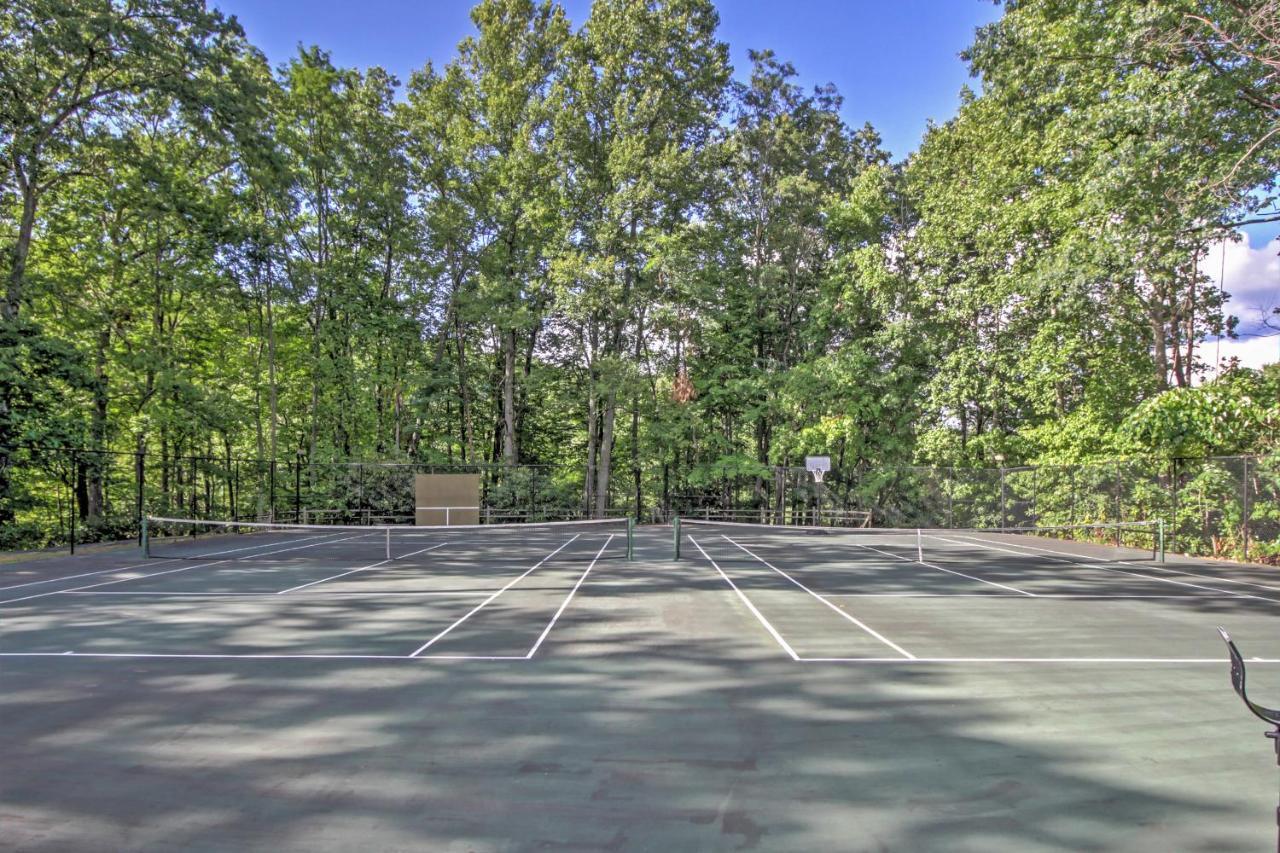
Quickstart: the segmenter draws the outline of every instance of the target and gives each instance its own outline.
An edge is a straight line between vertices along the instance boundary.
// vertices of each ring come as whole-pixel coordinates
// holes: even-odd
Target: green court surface
[[[147,559],[123,550],[0,565],[0,848],[30,850],[974,850],[1266,850],[1275,843],[1277,768],[1271,743],[1231,690],[1226,651],[1214,628],[1225,625],[1244,651],[1255,698],[1280,705],[1280,572],[1265,567],[1154,558],[1142,550],[967,533],[793,536],[760,529],[690,528],[674,561],[671,527],[637,528],[634,561],[625,560],[625,537],[605,528],[444,535],[383,558],[376,538],[248,539],[231,554]]]

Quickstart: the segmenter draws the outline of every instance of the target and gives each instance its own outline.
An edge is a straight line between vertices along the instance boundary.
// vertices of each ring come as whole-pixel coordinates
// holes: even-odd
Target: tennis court
[[[648,849],[1259,850],[1273,843],[1276,779],[1270,744],[1231,690],[1218,624],[1228,627],[1246,655],[1252,687],[1263,700],[1280,692],[1280,583],[1272,568],[1162,556],[1133,529],[1081,542],[1002,531],[813,530],[686,521],[677,528],[608,521],[484,528],[221,528],[193,538],[176,523],[155,523],[146,560],[131,549],[12,563],[0,575],[0,703],[8,745],[0,788],[6,844],[25,849]]]

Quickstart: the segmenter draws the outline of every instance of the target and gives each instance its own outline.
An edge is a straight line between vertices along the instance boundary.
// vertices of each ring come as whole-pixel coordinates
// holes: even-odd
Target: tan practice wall
[[[480,474],[418,474],[415,478],[415,524],[422,526],[441,526],[442,525],[479,524]]]

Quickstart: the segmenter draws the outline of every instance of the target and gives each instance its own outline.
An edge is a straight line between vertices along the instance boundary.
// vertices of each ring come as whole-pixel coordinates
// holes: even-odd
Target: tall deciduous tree
[[[653,284],[645,271],[653,239],[677,226],[704,201],[705,174],[704,152],[717,127],[729,71],[726,46],[715,38],[718,16],[709,0],[598,0],[575,42],[569,69],[560,88],[556,132],[560,155],[562,202],[570,216],[567,245],[556,264],[563,315],[575,330],[581,363],[587,372],[587,506],[599,515],[608,507],[620,389],[636,379],[627,366],[643,348]]]

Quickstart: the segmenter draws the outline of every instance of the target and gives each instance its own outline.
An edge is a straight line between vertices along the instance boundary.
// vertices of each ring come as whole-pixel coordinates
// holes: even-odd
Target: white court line
[[[234,553],[256,549],[265,549],[286,543],[280,541],[273,542],[261,542],[237,548],[229,548],[216,551],[202,552],[191,554],[185,554],[166,559],[202,559],[212,556]],[[336,534],[316,534],[311,536],[303,537],[290,540],[290,544],[298,542],[303,542]],[[151,544],[167,544],[167,539],[163,537],[159,539],[152,539]],[[345,538],[361,538],[358,535]],[[273,551],[267,551],[263,553],[276,553]]]
[[[1166,564],[1151,566],[1126,560],[1121,560],[1085,554],[1074,555],[1058,550],[1018,543],[1004,543],[1020,548],[1043,552],[1065,560],[1074,557],[1098,562],[1113,563],[1151,570],[1167,572],[1216,582],[1247,586],[1280,593],[1280,587],[1254,582],[1196,573],[1170,567]],[[969,536],[973,541],[985,543],[988,541],[974,536]]]
[[[1193,598],[1186,594],[1182,594],[1068,593],[1039,593],[1032,596],[1040,599],[1057,600],[1065,599],[1070,600],[1080,599],[1093,600],[1161,600],[1165,599],[1186,600],[1213,600],[1212,595]],[[974,598],[997,600],[1015,598],[1015,595],[996,593],[955,593],[909,592],[853,593],[829,593],[823,593],[829,598]],[[1225,597],[1232,597],[1224,593]]]
[[[269,598],[280,594],[275,590],[263,592],[200,592],[178,591],[173,592],[155,591],[99,591],[65,592],[60,594],[71,596],[107,596],[126,597],[135,596],[188,597],[195,598],[212,597]],[[334,598],[404,596],[420,597],[437,596],[462,596],[479,597],[493,591],[488,589],[477,590],[427,591],[403,591],[397,590],[375,591],[318,591],[310,594],[310,597],[330,597]]]
[[[126,653],[86,652],[68,651],[64,652],[0,652],[0,658],[85,658],[128,659],[212,659],[216,660],[235,659],[260,660],[397,660],[401,661],[416,660],[474,660],[497,661],[524,661],[526,656],[488,656],[428,655],[417,657],[401,655],[345,654],[309,654],[305,653],[283,654],[256,653]]]
[[[722,535],[723,538],[809,594],[829,608],[867,633],[909,659],[915,659],[914,655],[828,600],[748,549],[740,545],[727,535]]]
[[[917,658],[908,661],[900,658],[875,658],[816,657],[800,659],[804,663],[857,663],[880,664],[964,664],[968,663],[983,664],[995,663],[1006,664],[1135,664],[1139,665],[1158,664],[1211,664],[1219,666],[1229,666],[1230,662],[1228,658],[1110,658],[1064,657],[1020,658],[1008,657],[984,657],[962,658],[953,657]],[[1256,658],[1248,658],[1247,663],[1272,664],[1280,663],[1280,659]]]
[[[27,582],[0,587],[0,591],[71,580],[77,578],[130,570],[152,564],[150,561],[142,563],[129,565],[108,569],[99,570],[43,580]],[[154,558],[152,559],[169,560],[174,558]]]
[[[1082,563],[1057,554],[1052,558],[1065,564],[1096,569],[1156,581],[1178,586],[1210,591],[1226,596],[1257,600],[1273,603],[1280,603],[1280,599],[1276,599],[1247,593],[1238,593],[1230,591],[1142,573],[1113,568],[1111,565],[1099,565],[1095,563]],[[976,543],[990,549],[1025,557],[1033,556],[1021,551],[1015,551],[997,546],[986,540],[960,535],[963,540],[968,538],[969,542],[959,541],[935,534],[923,534],[930,537],[953,544],[966,545]],[[1004,543],[1022,548],[1034,548],[1034,546],[1025,546],[1014,543]]]
[[[607,548],[614,536],[610,534],[587,568],[575,584],[554,615],[526,656],[527,659],[532,659],[576,593],[578,589],[585,580]]]
[[[199,561],[191,565],[154,573],[93,584],[86,585],[65,590],[57,590],[11,599],[0,600],[0,605],[19,602],[32,599],[80,591],[113,584],[144,579],[201,568],[205,568],[223,563],[232,562],[234,558],[226,559],[208,562]],[[305,549],[359,537],[351,536],[338,539],[332,539],[321,542],[264,552],[264,554],[282,553],[290,551]]]
[[[962,577],[995,587],[1030,597],[1036,597],[1036,594],[1009,585],[987,580],[971,575],[939,566],[920,560],[915,560],[878,549],[874,547],[858,543],[853,543],[858,547],[896,559],[910,563],[921,565],[954,575]]]
[[[128,570],[145,566],[151,562],[145,562],[113,568],[81,573],[42,580],[4,586],[0,586],[0,591],[15,589],[70,580],[79,578]],[[221,550],[209,553],[215,555],[237,551],[248,550],[248,548]],[[321,534],[293,540],[294,542],[307,541],[317,538],[321,535],[332,535],[330,534]],[[262,543],[251,546],[249,548],[267,548],[274,544],[282,544],[278,543]],[[157,557],[152,559],[165,560],[179,559],[172,557]]]
[[[360,572],[369,571],[397,560],[404,559],[437,549],[451,543],[443,542],[435,545],[405,554],[399,557],[385,559],[363,566],[351,569],[332,576],[299,585],[287,589],[276,591],[277,595],[290,593]]]
[[[786,652],[797,662],[802,659],[782,636],[768,621],[729,577],[707,553],[692,535],[689,535],[690,540],[736,593],[740,599]]]
[[[571,538],[562,544],[552,552],[545,556],[534,565],[486,598],[474,608],[411,653],[408,657],[417,657],[424,651],[447,635],[514,585],[547,562],[578,538],[582,534],[574,534]]]

